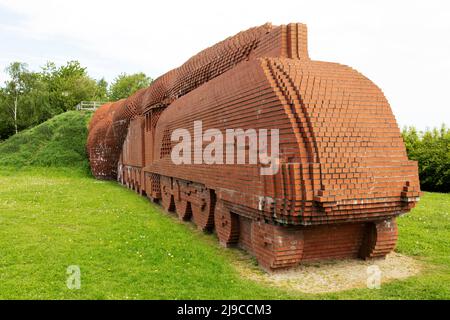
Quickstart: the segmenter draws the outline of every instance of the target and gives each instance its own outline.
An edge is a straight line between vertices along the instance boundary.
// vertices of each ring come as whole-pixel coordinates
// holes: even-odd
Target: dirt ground
[[[418,274],[421,269],[421,263],[414,259],[397,253],[391,253],[384,259],[368,260],[368,261],[353,259],[355,260],[329,261],[304,264],[291,270],[283,271],[279,271],[271,274],[261,271],[258,267],[253,264],[249,263],[248,258],[243,258],[237,265],[238,270],[243,276],[253,280],[278,287],[287,288],[307,293],[320,293],[333,292],[357,288],[374,287],[393,280],[406,278]]]

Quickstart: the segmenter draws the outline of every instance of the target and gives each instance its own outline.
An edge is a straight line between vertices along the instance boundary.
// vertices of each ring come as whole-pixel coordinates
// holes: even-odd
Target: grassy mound
[[[37,126],[19,133],[11,137],[0,144],[0,166],[12,166],[16,167],[33,166],[74,167],[80,167],[87,168],[88,164],[86,155],[85,146],[87,135],[87,125],[93,113],[89,112],[70,111],[59,115]]]

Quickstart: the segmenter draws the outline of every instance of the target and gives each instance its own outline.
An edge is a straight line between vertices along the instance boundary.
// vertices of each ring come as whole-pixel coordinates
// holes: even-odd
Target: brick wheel
[[[226,208],[224,202],[219,200],[216,205],[214,216],[215,220],[214,222],[217,235],[219,239],[220,244],[227,247],[237,244],[239,237],[239,219],[237,215],[233,213],[227,208]]]
[[[171,188],[170,178],[166,177],[161,177],[161,204],[164,209],[171,212],[175,211],[175,206]]]
[[[202,188],[195,197],[195,201],[191,202],[192,215],[193,221],[201,231],[211,231],[214,225],[214,218],[215,198],[214,193],[210,190],[206,188]]]
[[[384,257],[394,249],[397,241],[398,235],[398,231],[396,222],[394,218],[368,224],[360,252],[360,256],[365,259],[381,257]]]
[[[186,200],[175,200],[175,210],[180,220],[189,221],[192,215],[192,211],[190,203]]]
[[[272,271],[278,269],[293,267],[299,264],[303,255],[303,247],[304,243],[302,230],[298,228],[278,226],[265,223],[261,221],[253,221],[251,230],[252,236],[252,244],[254,253],[260,265],[268,271]]]

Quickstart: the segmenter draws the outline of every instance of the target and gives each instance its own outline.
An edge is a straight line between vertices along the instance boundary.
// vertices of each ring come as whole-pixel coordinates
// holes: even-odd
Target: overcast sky
[[[400,126],[414,125],[422,129],[439,125],[444,122],[450,126],[450,105],[447,95],[450,89],[450,1],[299,1],[266,0],[248,1],[242,0],[210,1],[151,1],[123,0],[119,1],[73,0],[0,0],[0,70],[13,61],[27,62],[31,70],[38,70],[47,60],[62,64],[69,60],[79,60],[94,78],[104,77],[109,81],[122,72],[132,73],[142,71],[154,78],[181,64],[195,53],[242,30],[268,22],[275,24],[285,24],[291,22],[302,22],[308,24],[309,36],[309,50],[311,59],[343,63],[354,67],[380,86],[389,100]],[[5,82],[5,74],[0,72],[0,83]]]

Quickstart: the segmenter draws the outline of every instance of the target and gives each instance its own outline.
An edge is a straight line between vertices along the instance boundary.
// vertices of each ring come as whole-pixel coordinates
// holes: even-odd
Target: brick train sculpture
[[[420,197],[417,163],[408,160],[402,138],[390,107],[381,90],[367,78],[350,67],[339,64],[311,60],[308,55],[306,25],[300,24],[274,26],[266,24],[237,34],[199,53],[178,68],[170,71],[126,99],[104,105],[96,111],[89,126],[87,147],[93,175],[99,179],[113,179],[161,204],[166,210],[176,212],[180,219],[191,220],[203,231],[214,231],[223,246],[238,246],[254,255],[263,269],[270,270],[293,267],[301,262],[322,259],[365,258],[383,257],[394,249],[397,239],[396,217],[409,211]],[[175,143],[172,138],[173,131],[182,127],[193,135],[196,121],[202,121],[202,132],[212,128],[224,132],[229,128],[246,130],[277,129],[279,133],[278,171],[273,175],[261,174],[263,163],[174,163],[171,156]],[[240,151],[249,157],[250,147],[246,147]],[[206,141],[193,141],[203,147]],[[223,141],[224,149],[230,143]]]

